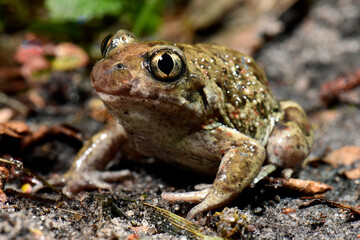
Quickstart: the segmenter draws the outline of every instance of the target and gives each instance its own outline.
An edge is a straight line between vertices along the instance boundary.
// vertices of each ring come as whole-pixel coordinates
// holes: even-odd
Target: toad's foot
[[[113,171],[103,171],[110,160],[112,160],[118,150],[127,140],[127,136],[124,129],[121,125],[114,123],[116,124],[110,124],[87,141],[77,154],[71,168],[62,176],[50,180],[49,183],[54,185],[65,184],[63,191],[66,195],[72,195],[80,191],[88,189],[111,189],[111,185],[110,182],[118,182],[131,175],[129,170]]]
[[[56,175],[49,179],[45,185],[39,181],[32,189],[33,192],[36,192],[42,189],[48,184],[52,187],[62,187],[62,193],[69,197],[73,197],[77,193],[81,191],[95,189],[102,189],[111,190],[112,188],[111,183],[117,183],[123,181],[123,180],[132,176],[131,172],[126,169],[125,170],[113,171],[87,171],[75,174],[69,176],[65,175]]]
[[[221,207],[225,205],[238,196],[252,181],[258,173],[265,158],[265,149],[258,141],[249,139],[242,134],[233,132],[233,137],[236,133],[236,142],[230,142],[234,145],[230,145],[222,159],[214,182],[210,188],[206,188],[199,191],[184,193],[163,193],[162,197],[167,200],[174,201],[201,202],[190,210],[187,216],[188,219],[192,219],[199,213]],[[225,128],[223,132],[228,131]]]
[[[81,191],[93,189],[104,189],[108,190],[112,189],[112,185],[109,183],[120,182],[127,178],[131,176],[131,172],[128,170],[121,170],[119,171],[90,171],[79,173],[75,175],[67,176],[60,176],[49,180],[49,183],[53,185],[65,185],[62,190],[63,193],[69,197],[71,197],[75,194]]]

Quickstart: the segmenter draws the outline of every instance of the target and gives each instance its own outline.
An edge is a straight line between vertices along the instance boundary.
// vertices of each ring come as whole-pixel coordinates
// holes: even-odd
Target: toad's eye
[[[158,80],[160,81],[167,82],[172,82],[178,79],[183,75],[185,66],[184,67],[184,63],[181,58],[177,53],[170,50],[161,50],[153,54],[150,59],[150,67],[152,75]]]
[[[114,35],[115,34],[110,34],[106,36],[103,40],[101,44],[101,52],[103,57],[105,57],[105,56],[107,52],[107,50],[110,44],[111,44],[112,38]]]

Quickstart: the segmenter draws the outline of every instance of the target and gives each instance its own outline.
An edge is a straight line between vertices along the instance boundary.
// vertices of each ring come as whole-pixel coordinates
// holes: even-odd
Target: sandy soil
[[[328,107],[321,101],[319,91],[322,84],[344,74],[353,73],[360,68],[360,3],[356,0],[323,0],[314,2],[307,16],[291,30],[282,34],[264,45],[255,55],[256,60],[263,66],[268,76],[271,89],[279,99],[291,99],[300,103],[308,113],[315,131],[315,143],[310,159],[322,158],[324,153],[350,145],[360,146],[360,110],[358,105],[341,100]],[[150,210],[123,200],[128,199],[142,200],[184,216],[192,205],[184,203],[168,203],[159,198],[163,190],[191,190],[195,184],[211,180],[202,178],[191,173],[182,171],[155,161],[138,162],[134,163],[125,161],[112,169],[129,168],[134,176],[115,186],[111,194],[115,203],[135,220],[136,225],[124,217],[113,213],[95,192],[81,193],[77,199],[59,201],[59,196],[50,191],[44,191],[33,197],[27,197],[11,191],[11,187],[16,187],[17,179],[10,179],[7,188],[8,203],[2,206],[0,213],[0,239],[138,239],[190,239],[180,235],[174,236],[160,230],[152,220]],[[360,239],[360,216],[352,215],[347,211],[321,204],[317,204],[304,208],[298,207],[308,200],[302,200],[299,195],[289,191],[269,187],[264,183],[260,183],[255,188],[247,190],[228,207],[233,210],[238,210],[237,216],[246,217],[246,225],[238,228],[243,231],[242,239]],[[347,179],[343,173],[352,168],[358,167],[358,161],[352,165],[335,167],[321,161],[317,161],[304,167],[298,174],[298,178],[319,181],[330,185],[335,188],[325,194],[327,199],[354,206],[359,206],[360,180]],[[52,171],[63,170],[64,165],[56,165],[56,161],[64,161],[69,165],[77,147],[60,140],[46,146],[60,155],[50,164]],[[61,111],[56,115],[45,115],[31,119],[32,123],[45,121],[59,123],[64,121],[75,122],[75,116],[67,113],[76,113],[77,109],[72,105],[65,104],[66,111]],[[217,217],[213,217],[214,210],[199,218],[197,223],[215,233]],[[86,119],[88,124],[84,131],[88,136],[101,126],[93,120]],[[39,163],[31,162],[33,158],[29,156],[27,166],[32,167]],[[30,153],[36,155],[40,150],[36,148]],[[232,238],[237,239],[241,237],[238,232]],[[83,123],[78,123],[79,129],[84,129]],[[91,91],[89,86],[85,86],[86,91]],[[356,88],[347,93],[354,93]]]

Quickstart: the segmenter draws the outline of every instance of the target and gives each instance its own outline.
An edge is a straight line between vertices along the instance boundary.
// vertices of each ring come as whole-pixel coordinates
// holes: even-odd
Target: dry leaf
[[[21,121],[19,121],[13,120],[15,121],[11,121],[4,123],[0,123],[0,134],[4,134],[12,137],[19,138],[24,137],[23,135],[29,132],[29,126],[25,123]]]
[[[325,156],[323,160],[334,167],[338,167],[340,165],[345,165],[347,166],[353,164],[356,160],[360,160],[360,146],[346,146],[336,150],[332,151],[332,152]]]
[[[354,179],[352,180],[360,179],[360,168],[357,168],[347,171],[344,172],[345,176],[349,179]]]
[[[9,121],[16,113],[13,109],[9,108],[4,108],[0,109],[0,123],[4,123]]]
[[[338,119],[341,115],[339,111],[337,110],[323,110],[325,111],[320,111],[314,115],[313,119],[322,122],[333,122]]]
[[[7,168],[3,166],[0,166],[0,203],[5,203],[7,199],[7,197],[5,193],[3,192],[3,188],[5,184],[9,177],[9,172]]]
[[[299,208],[303,208],[311,206],[317,204],[325,204],[331,207],[339,208],[341,209],[350,211],[351,213],[355,215],[360,216],[360,208],[358,207],[345,204],[330,200],[322,198],[316,197],[307,197],[301,199],[311,199],[311,200],[300,205]]]
[[[25,148],[34,144],[46,138],[46,137],[53,136],[63,135],[69,137],[70,139],[74,139],[80,142],[82,141],[82,138],[78,131],[70,126],[69,126],[65,124],[63,125],[58,125],[46,126],[44,125],[40,126],[38,130],[27,136],[23,139],[22,144]]]
[[[299,192],[306,195],[311,195],[320,194],[333,189],[333,187],[323,183],[310,180],[306,180],[290,178],[289,179],[283,178],[269,178],[269,183],[276,188],[280,187],[288,189]]]
[[[352,100],[358,100],[358,96],[353,92],[348,91],[351,90],[359,86],[360,84],[360,69],[357,69],[355,72],[348,74],[326,82],[321,85],[320,92],[320,96],[323,102],[328,105],[338,98],[340,95],[344,95],[341,97],[350,100],[353,98],[356,98]],[[352,95],[353,96],[349,96],[349,93]]]

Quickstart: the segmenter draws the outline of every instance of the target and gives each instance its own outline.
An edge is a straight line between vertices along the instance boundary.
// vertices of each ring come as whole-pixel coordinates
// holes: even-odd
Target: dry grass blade
[[[301,199],[311,199],[311,200],[307,202],[300,205],[299,207],[302,208],[308,207],[317,204],[324,204],[328,206],[350,211],[352,214],[356,215],[357,218],[360,218],[360,208],[345,204],[340,203],[330,200],[322,198],[316,197],[307,197]]]
[[[163,230],[167,232],[170,232],[178,234],[182,234],[192,239],[216,240],[219,240],[223,238],[208,236],[202,234],[200,228],[190,221],[175,214],[168,211],[152,205],[145,203],[141,203],[145,206],[151,208],[154,212],[154,220],[156,220],[156,224]]]

